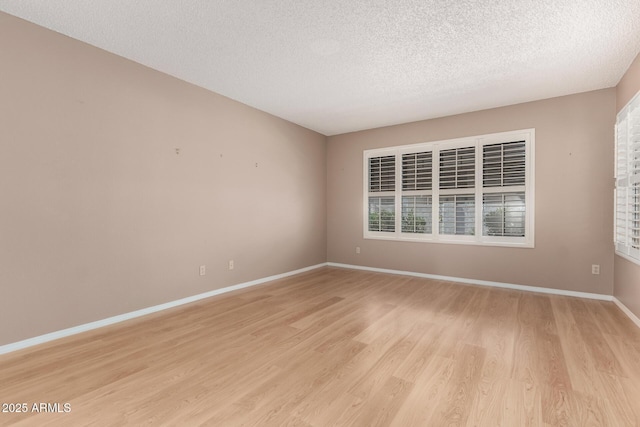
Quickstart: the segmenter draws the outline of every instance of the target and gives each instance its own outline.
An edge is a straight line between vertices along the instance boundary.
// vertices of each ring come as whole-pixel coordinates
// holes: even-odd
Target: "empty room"
[[[640,426],[640,1],[599,1],[325,1],[321,2],[269,1],[0,1],[0,426],[45,426],[205,425],[229,426]]]

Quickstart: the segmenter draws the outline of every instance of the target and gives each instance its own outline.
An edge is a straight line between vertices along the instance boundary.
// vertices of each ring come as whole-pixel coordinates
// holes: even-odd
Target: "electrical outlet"
[[[592,264],[592,274],[595,275],[599,275],[600,273],[600,265],[598,265],[594,264],[593,266]]]
[[[204,276],[206,273],[206,267],[205,265],[201,265],[199,268],[199,272],[200,276]]]
[[[355,250],[356,252],[356,254],[360,254],[361,252],[360,248],[358,245]]]
[[[234,260],[229,260],[228,264],[228,268],[229,270],[233,270],[234,268]]]

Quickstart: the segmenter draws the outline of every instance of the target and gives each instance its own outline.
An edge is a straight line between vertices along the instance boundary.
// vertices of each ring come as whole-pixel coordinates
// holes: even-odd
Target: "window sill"
[[[617,255],[627,260],[628,261],[640,266],[640,259],[637,259],[616,250],[615,253]]]
[[[447,244],[451,244],[477,246],[504,247],[532,249],[536,247],[533,241],[525,241],[524,239],[515,241],[492,241],[478,240],[474,237],[470,238],[465,238],[466,236],[457,236],[457,238],[449,238],[440,236],[439,238],[429,238],[405,236],[402,237],[366,234],[362,237],[366,240],[379,240],[405,242],[424,243]]]

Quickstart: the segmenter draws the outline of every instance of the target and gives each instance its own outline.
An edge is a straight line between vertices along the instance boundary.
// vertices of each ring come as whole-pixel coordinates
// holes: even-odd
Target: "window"
[[[520,131],[364,151],[365,177],[364,238],[509,246],[534,247],[533,216],[534,209],[533,166],[534,129]]]
[[[616,184],[615,195],[615,213],[614,238],[616,253],[640,264],[640,92],[618,114],[616,123],[615,154],[615,180]]]
[[[432,152],[428,151],[412,153],[402,155],[402,209],[401,213],[402,221],[402,233],[411,233],[430,234],[432,229]]]
[[[522,140],[510,142],[484,145],[482,162],[483,190],[483,235],[492,236],[525,237],[526,211],[526,142]]]
[[[395,182],[395,156],[385,156],[381,157],[374,157],[369,159],[369,231],[395,232],[395,204],[394,200]]]

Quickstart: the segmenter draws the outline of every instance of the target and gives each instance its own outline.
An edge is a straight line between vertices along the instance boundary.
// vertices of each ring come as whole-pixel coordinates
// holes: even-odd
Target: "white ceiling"
[[[443,116],[615,86],[640,50],[640,0],[196,0],[0,0],[0,10],[59,32],[327,135]]]

